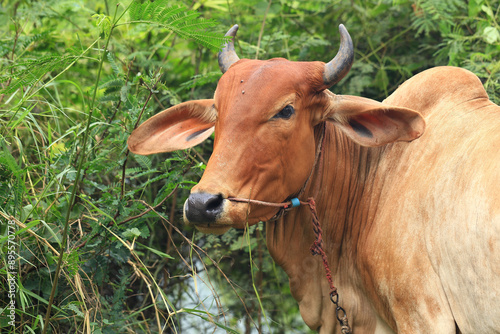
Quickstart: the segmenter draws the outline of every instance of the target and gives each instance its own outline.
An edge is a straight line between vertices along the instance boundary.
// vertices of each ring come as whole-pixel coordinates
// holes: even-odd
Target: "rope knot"
[[[309,197],[311,198],[308,198],[306,203],[308,204],[311,210],[312,211],[316,212],[316,205],[315,201],[313,197]]]
[[[310,248],[312,255],[321,255],[322,253],[322,244],[319,240],[315,240]]]

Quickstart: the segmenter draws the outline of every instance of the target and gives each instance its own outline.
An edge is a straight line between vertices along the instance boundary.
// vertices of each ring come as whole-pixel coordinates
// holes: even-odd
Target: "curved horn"
[[[339,24],[340,40],[340,47],[338,52],[336,56],[329,62],[325,66],[323,77],[325,87],[330,87],[339,82],[349,71],[353,63],[354,55],[352,39],[343,24]]]
[[[220,68],[223,74],[228,70],[231,65],[239,60],[239,58],[236,53],[234,47],[234,39],[236,35],[237,31],[239,27],[238,25],[234,25],[224,36],[231,36],[231,40],[223,46],[223,48],[218,54],[218,60]]]

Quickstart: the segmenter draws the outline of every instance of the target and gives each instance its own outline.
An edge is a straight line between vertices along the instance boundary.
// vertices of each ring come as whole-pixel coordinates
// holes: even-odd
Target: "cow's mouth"
[[[227,232],[231,227],[232,226],[210,225],[203,226],[201,225],[195,225],[196,229],[202,233],[207,234],[212,234],[221,235]]]
[[[224,234],[230,227],[239,228],[244,228],[262,221],[266,221],[275,216],[279,209],[254,206],[248,203],[234,202],[226,198],[220,194],[211,194],[203,192],[196,192],[191,194],[184,204],[184,220],[186,224],[194,226],[203,233]]]

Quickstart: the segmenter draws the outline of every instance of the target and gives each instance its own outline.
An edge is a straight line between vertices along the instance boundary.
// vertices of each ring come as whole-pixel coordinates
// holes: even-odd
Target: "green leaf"
[[[11,130],[14,130],[24,119],[33,109],[36,105],[36,103],[35,103],[25,110],[15,122],[11,125]]]
[[[122,102],[126,102],[127,101],[128,93],[130,88],[129,84],[125,84],[127,85],[122,86],[120,90],[120,99]]]
[[[374,83],[377,87],[382,88],[385,92],[387,89],[387,87],[389,83],[389,79],[388,78],[387,73],[382,67],[377,73],[375,77]]]
[[[483,31],[483,37],[488,44],[493,44],[499,41],[500,41],[500,33],[498,29],[494,27],[486,27]]]
[[[101,35],[106,37],[109,36],[110,30],[111,32],[112,21],[111,17],[108,16],[104,14],[95,14],[91,17],[96,19],[96,27],[99,27]]]
[[[494,20],[495,18],[495,16],[491,8],[487,6],[483,5],[482,4],[481,8],[489,17],[489,18]]]
[[[20,286],[20,290],[27,295],[39,301],[44,304],[48,305],[49,302],[47,300],[40,296],[28,290],[21,287]],[[60,314],[66,316],[66,313],[56,305],[52,305],[53,308],[58,311],[62,313]]]
[[[368,15],[373,18],[377,17],[380,15],[384,15],[390,8],[391,6],[392,5],[379,3],[379,5],[368,11]]]
[[[131,228],[133,229],[128,229],[122,233],[122,235],[124,238],[131,239],[137,237],[139,237],[141,234],[139,229],[137,228]]]
[[[34,220],[27,224],[25,228],[20,229],[15,232],[14,235],[15,236],[19,235],[29,229],[37,225],[42,221],[38,220]],[[9,236],[7,235],[0,239],[0,244],[2,244],[7,240]]]
[[[138,242],[136,242],[136,244],[154,253],[155,254],[165,258],[172,259],[176,259],[171,256],[167,254],[152,248]]]
[[[481,11],[481,5],[483,4],[484,0],[469,0],[468,3],[468,15],[470,18],[475,19],[480,11]]]
[[[72,302],[68,304],[63,308],[65,309],[69,309],[73,311],[76,315],[82,318],[86,317],[85,316],[77,306],[79,303],[75,302]]]

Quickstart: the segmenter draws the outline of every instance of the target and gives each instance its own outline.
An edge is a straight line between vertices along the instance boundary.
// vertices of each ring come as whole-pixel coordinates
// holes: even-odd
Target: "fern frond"
[[[12,49],[13,41],[9,40],[5,41],[0,41],[0,57],[2,57],[2,58],[7,54],[12,51]]]
[[[173,18],[164,24],[168,24],[172,26],[179,27],[182,25],[186,25],[199,17],[199,13],[195,12],[188,12],[176,15]]]
[[[172,6],[168,6],[168,0],[157,0],[153,2],[147,1],[143,2],[135,0],[131,6],[129,13],[132,22],[152,24],[165,28],[177,34],[183,38],[191,39],[202,45],[211,49],[218,50],[227,39],[221,34],[212,32],[208,30],[218,24],[215,20],[200,18],[200,13],[193,10],[187,10],[184,6],[178,5]]]
[[[140,164],[143,169],[151,169],[152,167],[152,163],[151,158],[147,157],[148,156],[136,155],[135,158],[136,161]]]
[[[122,76],[123,75],[123,71],[121,69],[117,64],[116,60],[111,52],[108,52],[107,57],[110,64],[114,73],[118,76]]]
[[[164,179],[168,177],[168,174],[162,174],[160,175],[155,177],[149,180],[148,180],[138,187],[143,189],[149,185],[153,183]]]
[[[125,84],[124,80],[120,78],[111,77],[98,87],[101,89],[120,88]]]
[[[43,76],[53,71],[63,68],[67,66],[78,58],[78,56],[69,54],[70,55],[56,55],[55,54],[43,56],[38,59],[34,59],[28,60],[9,66],[4,69],[6,74],[0,75],[0,82],[7,82],[10,78],[11,82],[10,85],[1,90],[0,92],[6,94],[12,93],[19,88],[25,86],[30,86],[41,80]]]
[[[138,172],[134,175],[130,176],[131,179],[138,179],[142,177],[154,174],[158,172],[158,170],[156,169],[150,169],[148,170],[143,170],[139,172]],[[139,168],[141,167],[136,167]]]
[[[131,19],[132,20],[138,20],[143,17],[143,13],[145,8],[140,1],[134,0],[129,9],[129,12],[128,12]]]
[[[437,1],[433,0],[423,0],[418,3],[418,10],[419,14],[412,18],[412,25],[417,31],[417,36],[423,32],[427,35],[433,31],[438,31],[445,24],[451,27],[454,25],[454,19],[453,15],[462,8],[466,7],[465,2],[458,0],[441,0]]]
[[[118,102],[122,97],[122,91],[126,84],[124,78],[118,78],[112,74],[110,77],[104,78],[102,83],[100,84],[99,89],[105,89],[104,95],[98,99],[99,103],[110,102]]]
[[[15,45],[14,53],[18,53],[25,50],[31,45],[36,42],[45,40],[50,34],[49,32],[45,32],[29,36],[20,35],[16,43],[14,41],[14,39],[8,39],[4,41],[0,41],[0,57],[4,57],[7,54],[13,51]]]
[[[133,175],[131,174],[136,174],[142,171],[142,168],[138,167],[133,167],[135,168],[128,168],[125,170],[125,174],[128,176]]]
[[[213,50],[218,50],[222,47],[222,42],[226,39],[220,38],[222,39],[215,39],[213,38],[213,34],[208,32],[197,31],[195,32],[190,32],[187,36],[202,45]]]
[[[99,104],[100,103],[111,102],[117,102],[120,100],[120,96],[119,92],[113,91],[115,92],[106,92],[106,95],[103,96],[98,99]]]
[[[20,44],[22,49],[24,49],[26,48],[33,43],[34,43],[38,41],[46,39],[47,36],[49,36],[49,32],[48,31],[37,34],[27,37],[26,39],[22,40]]]
[[[156,17],[158,21],[162,22],[168,19],[168,18],[183,12],[185,9],[184,7],[180,6],[173,6],[171,7],[165,7],[161,9],[161,10]]]

